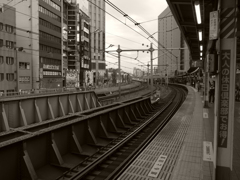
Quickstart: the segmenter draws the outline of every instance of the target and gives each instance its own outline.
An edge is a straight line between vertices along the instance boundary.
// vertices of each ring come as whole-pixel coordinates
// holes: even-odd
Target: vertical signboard
[[[218,37],[218,28],[219,30],[218,25],[218,11],[212,11],[214,12],[210,12],[210,17],[209,32],[209,39],[212,40],[217,39]]]
[[[230,82],[230,66],[231,60],[230,62],[231,56],[231,50],[222,50],[221,57],[221,62],[220,81],[220,87],[219,94],[220,92],[219,107],[219,117],[218,136],[218,147],[225,148],[227,148],[228,130],[229,129],[228,126],[229,116],[228,118],[229,112],[229,102]]]

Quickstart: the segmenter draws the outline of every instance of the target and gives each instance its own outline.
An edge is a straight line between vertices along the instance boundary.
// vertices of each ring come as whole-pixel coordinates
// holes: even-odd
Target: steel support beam
[[[37,123],[41,123],[45,121],[57,119],[57,118],[66,116],[70,114],[81,112],[94,108],[101,106],[96,95],[93,91],[89,92],[80,92],[45,95],[8,98],[4,98],[0,100],[0,132],[7,131],[11,128],[17,128],[26,126],[31,125]]]

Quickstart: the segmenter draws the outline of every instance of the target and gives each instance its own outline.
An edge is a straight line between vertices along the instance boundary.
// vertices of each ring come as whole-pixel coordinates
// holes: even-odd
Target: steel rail
[[[108,149],[107,150],[104,154],[95,158],[94,163],[90,164],[86,166],[79,172],[75,169],[79,168],[79,166],[80,164],[73,168],[68,172],[63,175],[64,176],[57,178],[60,179],[80,179],[85,176],[86,176],[86,174],[92,171],[95,167],[99,166],[99,163],[103,162],[106,158],[110,156],[127,142],[131,139],[137,134],[144,128],[164,111],[172,102],[173,101],[169,101],[167,105],[160,111],[157,112],[153,115],[147,120],[140,125],[135,125],[138,127],[136,127],[134,132],[130,132],[127,136],[126,135],[126,133],[123,135],[121,136],[126,136],[121,141],[120,139],[120,143],[119,143]],[[152,139],[154,135],[156,135],[163,127],[167,122],[167,117],[159,126],[158,124],[158,129],[154,132],[152,132],[150,136],[151,136],[150,139]],[[170,116],[172,116],[177,107],[179,107],[181,103],[182,102],[179,103],[174,105],[174,107],[168,115],[168,120]],[[112,176],[115,174],[115,171],[119,171],[120,167],[118,167],[112,174],[108,179],[113,177]],[[150,142],[150,140],[145,140],[141,145],[145,144]],[[131,156],[135,154],[139,150],[135,150],[132,154]],[[123,162],[129,161],[130,155],[129,157]],[[142,149],[147,145],[145,145],[141,148],[140,146],[140,149]],[[115,141],[119,141],[117,138]],[[83,164],[84,164],[84,162],[80,163]],[[90,158],[92,157],[89,158],[92,160],[94,160]],[[107,148],[105,147],[104,147],[105,149]]]
[[[142,130],[145,126],[146,125],[151,122],[152,119],[154,119],[154,117],[159,115],[162,111],[163,112],[166,107],[160,111],[159,111],[145,122],[142,124],[137,124],[132,128],[125,133],[121,135],[116,139],[114,139],[112,143],[114,144],[113,146],[105,151],[103,155],[95,159],[94,163],[88,165],[82,169],[81,168],[81,172],[76,174],[77,170],[81,164],[84,164],[84,162],[82,162],[73,168],[62,176],[56,179],[65,179],[70,176],[69,174],[71,174],[71,176],[75,173],[75,175],[69,179],[74,179],[77,177],[82,176],[89,172],[90,170],[96,166],[101,162],[107,157],[111,155],[113,153],[133,137]],[[168,102],[170,103],[165,106],[167,106],[172,102]],[[116,144],[114,143],[118,141],[118,143]],[[106,149],[106,147],[103,147],[103,149]],[[90,159],[92,158],[90,157],[89,157]],[[86,161],[88,160],[87,158]]]
[[[165,126],[170,118],[174,115],[175,112],[180,106],[185,99],[185,94],[182,90],[182,96],[179,98],[181,98],[178,104],[175,105],[175,106],[162,123],[157,126],[156,131],[152,132],[149,139],[147,139],[143,142],[142,143],[129,157],[125,159],[123,163],[112,172],[106,179],[106,180],[110,180],[117,179],[129,166],[143,151],[149,144],[157,135]]]

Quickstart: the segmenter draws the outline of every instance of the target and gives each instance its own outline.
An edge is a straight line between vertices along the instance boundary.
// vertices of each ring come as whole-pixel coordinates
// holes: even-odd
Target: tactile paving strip
[[[193,107],[194,107],[191,94],[186,100],[181,107],[178,112],[171,120],[168,124],[154,139],[148,146],[126,170],[118,179],[121,180],[148,180],[156,179],[169,180],[173,171],[175,165],[180,153],[182,146],[193,116],[192,117]],[[148,176],[150,171],[159,157],[160,155],[164,155],[168,157],[167,158],[161,170],[156,178]]]

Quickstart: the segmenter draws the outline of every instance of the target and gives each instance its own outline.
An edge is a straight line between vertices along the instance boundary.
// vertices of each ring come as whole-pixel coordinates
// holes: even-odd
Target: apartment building
[[[31,54],[25,51],[22,47],[17,46],[16,41],[18,35],[16,32],[16,9],[12,7],[7,5],[1,4],[0,7],[0,92],[6,94],[10,94],[15,92],[19,92],[22,89],[31,89],[33,84],[32,85],[32,81]]]

